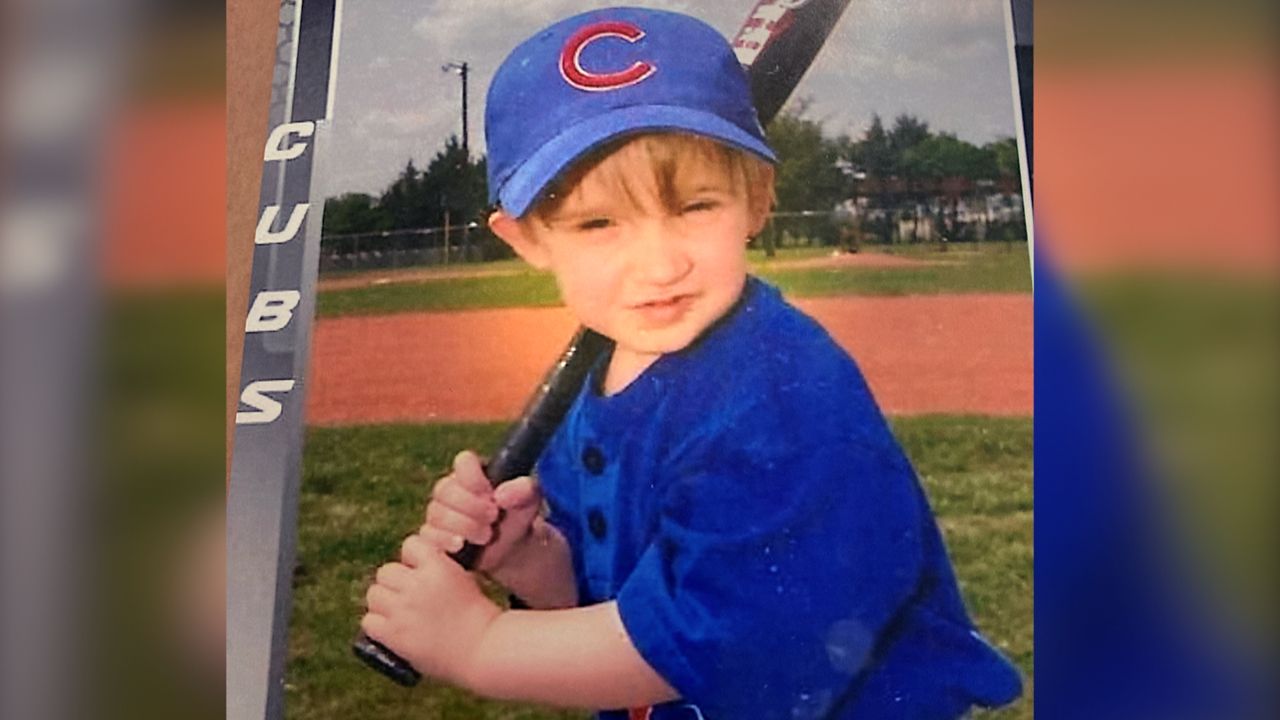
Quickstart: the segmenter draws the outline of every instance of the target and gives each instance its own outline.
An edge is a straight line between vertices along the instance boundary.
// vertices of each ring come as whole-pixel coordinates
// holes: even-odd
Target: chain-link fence
[[[1016,195],[992,195],[961,200],[946,200],[897,205],[891,208],[874,207],[867,199],[852,200],[831,211],[797,211],[772,213],[762,234],[752,242],[752,248],[774,248],[822,246],[856,251],[867,245],[890,245],[915,243],[994,242],[1026,242],[1026,232],[1021,197]]]
[[[1027,238],[1020,195],[990,195],[957,200],[945,199],[897,206],[889,209],[874,207],[864,198],[847,202],[833,210],[783,211],[772,213],[763,232],[751,243],[755,248],[820,247],[843,248],[852,252],[874,244],[984,242],[989,241],[1022,242]],[[472,222],[452,226],[324,236],[321,244],[320,273],[486,262],[513,257],[513,252],[482,223]]]
[[[482,262],[513,257],[511,250],[482,223],[473,222],[449,227],[408,229],[324,236],[321,243],[320,272],[324,273]]]

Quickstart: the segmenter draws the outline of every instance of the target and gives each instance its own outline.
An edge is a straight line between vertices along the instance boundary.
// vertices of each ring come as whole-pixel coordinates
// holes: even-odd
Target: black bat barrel
[[[813,0],[785,3],[778,0],[761,0],[732,42],[740,59],[749,69],[753,99],[761,122],[764,126],[777,115],[815,58],[851,0]],[[784,4],[794,6],[779,15]]]

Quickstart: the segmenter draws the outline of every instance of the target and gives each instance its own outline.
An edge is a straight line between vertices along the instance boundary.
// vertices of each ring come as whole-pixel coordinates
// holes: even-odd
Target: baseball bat
[[[768,124],[778,113],[822,47],[851,0],[759,0],[731,42],[737,55],[749,75],[753,100],[762,126]],[[613,346],[609,339],[585,327],[579,329],[563,353],[531,397],[519,419],[509,428],[503,441],[484,469],[492,486],[529,474],[583,385],[594,363]],[[353,653],[368,665],[403,686],[414,686],[422,677],[408,662],[360,631],[353,642]],[[473,570],[484,547],[468,543],[460,550],[449,555],[464,568]]]

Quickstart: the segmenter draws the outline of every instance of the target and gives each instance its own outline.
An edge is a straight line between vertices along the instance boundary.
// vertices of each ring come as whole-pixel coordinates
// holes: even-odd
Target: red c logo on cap
[[[637,61],[624,70],[607,73],[593,73],[583,68],[579,59],[585,47],[595,40],[606,37],[618,37],[633,44],[645,36],[644,31],[632,23],[617,21],[605,21],[585,26],[573,34],[567,41],[562,51],[559,64],[562,77],[571,85],[582,90],[596,92],[612,90],[639,83],[654,73],[657,68],[649,62]]]

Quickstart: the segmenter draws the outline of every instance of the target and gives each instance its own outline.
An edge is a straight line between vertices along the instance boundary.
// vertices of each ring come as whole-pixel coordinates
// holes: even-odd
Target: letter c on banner
[[[300,137],[310,137],[314,133],[315,123],[311,121],[287,123],[274,128],[267,141],[264,156],[264,161],[282,161],[289,160],[299,157],[307,148],[307,143],[296,143],[285,147],[281,147],[289,135],[296,135]]]

